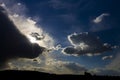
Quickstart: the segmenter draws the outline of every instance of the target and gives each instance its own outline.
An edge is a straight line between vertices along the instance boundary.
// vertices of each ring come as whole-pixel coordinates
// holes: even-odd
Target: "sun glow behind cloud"
[[[27,16],[23,14],[21,15],[20,15],[16,13],[10,11],[14,9],[10,9],[14,7],[9,7],[9,8],[3,3],[0,5],[3,6],[7,11],[10,18],[14,23],[20,31],[20,32],[26,36],[30,41],[30,42],[39,44],[40,46],[50,49],[54,47],[54,40],[53,39],[47,32],[43,31],[43,30],[40,25],[35,24],[38,22],[36,21],[34,21],[31,17],[27,17]],[[29,34],[33,33],[34,33],[34,32],[39,34],[42,35],[42,33],[45,37],[45,38],[41,40],[37,40]],[[13,5],[19,8],[19,6],[22,6],[22,4],[20,3],[16,4]],[[18,5],[19,4],[21,5]]]
[[[37,41],[34,37],[28,36],[29,39],[31,43],[37,43]]]
[[[79,20],[76,22],[74,18],[74,16],[77,20],[77,15],[62,14],[65,16],[61,16],[60,14],[60,17],[62,17],[65,23],[72,22],[69,24],[73,24],[72,26],[74,26],[75,29],[72,29],[72,32],[78,32],[78,33],[75,33],[71,34],[67,36],[68,40],[67,42],[69,42],[68,46],[61,45],[59,44],[55,46],[54,44],[56,43],[56,42],[48,32],[45,32],[44,27],[38,24],[37,23],[36,17],[35,15],[35,19],[31,17],[27,16],[26,11],[26,7],[22,3],[12,2],[13,0],[9,1],[9,0],[0,0],[0,3],[5,1],[6,2],[7,1],[7,4],[2,3],[1,6],[2,6],[6,9],[9,14],[9,17],[22,34],[23,34],[28,38],[30,42],[34,44],[35,43],[40,44],[38,45],[46,48],[46,50],[36,58],[33,59],[21,58],[13,60],[10,61],[9,66],[10,64],[10,69],[25,70],[33,70],[43,72],[53,73],[60,74],[81,74],[82,71],[84,73],[87,69],[87,64],[91,64],[89,66],[94,68],[95,66],[93,65],[102,64],[95,58],[102,56],[101,61],[104,61],[113,60],[112,64],[115,63],[115,65],[111,67],[111,70],[114,66],[118,66],[117,70],[119,67],[118,62],[119,64],[119,59],[118,59],[114,61],[114,55],[108,55],[102,54],[100,53],[103,53],[99,51],[105,51],[102,49],[109,47],[109,45],[103,42],[104,43],[99,43],[99,39],[96,35],[96,37],[91,37],[88,32],[85,32],[84,34],[84,29],[80,28],[81,30],[76,30],[76,26],[78,26],[77,28],[79,29],[79,25],[73,25],[78,23],[79,21]],[[90,29],[92,32],[106,29],[105,25],[104,27],[103,24],[105,19],[104,18],[108,16],[109,16],[110,13],[104,13],[92,20],[92,27],[90,27]],[[54,3],[52,7],[56,9],[61,9],[65,8],[66,9],[72,7],[73,3],[68,4],[68,8],[66,5],[61,4],[62,2],[59,3],[59,0],[50,0]],[[58,33],[57,36],[53,36],[57,38],[63,33]],[[118,47],[119,46],[111,46],[111,49],[114,49]],[[36,33],[39,35],[37,36],[38,37],[30,35]],[[47,2],[44,7],[42,3],[41,9],[42,7],[44,10],[44,8],[48,2]],[[54,31],[58,31],[53,29],[55,28],[53,27],[55,26],[51,27],[50,28]],[[101,55],[99,56],[95,56],[93,55],[98,55],[98,53],[101,54]],[[92,58],[93,58],[95,59],[93,60],[98,62],[94,62],[93,62]],[[10,6],[9,3],[11,4],[11,2],[14,4]],[[62,36],[63,37],[65,37],[64,32]],[[63,43],[62,39],[59,43]],[[87,56],[92,56],[89,58],[87,58]],[[73,55],[71,56],[65,56],[67,55]],[[111,65],[111,64],[107,66],[110,67]],[[54,15],[54,11],[52,14]],[[67,31],[69,32],[69,28]],[[68,3],[67,1],[65,4]],[[63,44],[67,45],[66,43]],[[55,17],[53,16],[52,16],[53,18]],[[48,19],[46,18],[45,18],[46,20]],[[79,32],[83,32],[81,33],[79,33]],[[86,37],[85,38],[85,39],[82,38]],[[30,48],[31,50],[33,49],[31,48]],[[49,4],[51,3],[50,1]],[[88,59],[90,59],[91,57],[91,60]]]

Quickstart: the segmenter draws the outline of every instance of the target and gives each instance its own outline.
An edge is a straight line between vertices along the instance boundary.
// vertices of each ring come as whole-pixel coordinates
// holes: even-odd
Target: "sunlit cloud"
[[[16,13],[9,11],[12,10],[14,9],[16,11],[16,9],[13,8],[16,8],[17,5],[18,7],[18,5],[19,4],[20,4],[21,4],[21,5],[20,5],[19,6],[21,6],[22,6],[22,5],[23,4],[19,3],[14,5],[14,6],[8,8],[3,2],[2,5],[4,5],[4,6],[8,12],[9,16],[14,23],[21,32],[23,34],[26,36],[28,36],[26,37],[30,39],[30,41],[33,41],[38,44],[44,47],[48,48],[52,48],[54,45],[54,41],[52,37],[50,36],[49,35],[47,32],[43,31],[43,30],[40,25],[36,25],[37,22],[35,21],[30,17],[28,17],[25,15],[24,14],[20,15]],[[44,34],[45,37],[44,40],[35,41],[34,37],[33,37],[29,35],[33,32],[36,32],[41,35]],[[19,11],[18,12],[19,14]]]
[[[19,65],[15,65],[17,64],[15,62],[9,63],[10,69],[23,70],[27,70],[36,71],[45,72],[57,74],[79,74],[83,75],[86,70],[87,72],[87,69],[82,65],[81,65],[78,63],[66,61],[59,61],[55,59],[53,59],[49,57],[49,59],[47,56],[45,63],[41,62],[39,63],[33,62],[31,61],[32,64],[30,64],[29,60],[23,61],[23,58],[21,62],[19,59],[18,63],[19,61]],[[21,63],[22,62],[24,63]]]
[[[23,9],[27,9],[26,8],[22,3],[18,3],[14,2],[12,4],[14,5],[9,6],[9,4],[1,3],[1,5],[4,9],[5,8],[6,11],[5,11],[8,15],[8,22],[10,22],[9,19],[10,17],[11,23],[7,23],[12,25],[9,25],[11,28],[14,27],[18,29],[18,35],[20,32],[21,36],[23,35],[24,36],[26,40],[24,41],[20,41],[22,42],[20,43],[24,42],[23,43],[25,42],[25,46],[24,47],[26,48],[22,49],[22,51],[21,49],[21,47],[23,48],[23,44],[22,44],[21,44],[20,49],[19,49],[15,48],[17,49],[13,52],[17,51],[18,49],[19,52],[16,52],[15,55],[12,56],[12,54],[13,54],[15,53],[10,53],[8,56],[6,53],[5,57],[6,56],[5,58],[10,55],[10,57],[14,57],[13,58],[17,56],[18,56],[18,58],[22,56],[24,58],[30,58],[28,57],[32,58],[39,57],[39,54],[43,54],[42,53],[43,50],[41,50],[44,46],[44,50],[48,50],[53,48],[54,46],[54,39],[48,34],[50,33],[45,32],[40,25],[36,24],[38,22],[34,20],[30,17],[26,16],[26,14]],[[38,33],[40,35],[44,35],[44,38],[39,40],[36,40],[35,37],[31,36],[31,33]],[[28,59],[30,64],[31,60],[31,59]],[[11,36],[13,36],[16,35],[17,37],[17,34],[15,34]],[[26,43],[26,42],[28,38],[29,41]],[[24,40],[23,37],[21,37],[23,40]],[[14,61],[17,63],[17,60]],[[31,43],[29,43],[30,40]],[[39,61],[38,58],[37,61]],[[4,26],[7,27],[9,26]],[[10,37],[10,36],[6,36],[9,37]],[[19,41],[22,39],[18,40]],[[1,62],[1,64],[0,67],[2,64]],[[17,31],[15,32],[17,33]],[[15,42],[17,42],[16,40]],[[59,48],[58,46],[57,48]],[[29,51],[29,55],[28,53]],[[46,53],[48,53],[47,51]],[[26,46],[28,47],[25,47]],[[24,50],[25,49],[27,50]],[[21,50],[21,51],[20,51],[19,50]],[[20,53],[22,54],[19,54]],[[11,63],[12,65],[12,62]]]
[[[106,43],[104,43],[99,39],[100,38],[95,36],[95,35],[92,34],[94,33],[84,32],[82,33],[74,33],[70,35],[68,35],[68,39],[72,46],[71,47],[67,47],[62,50],[63,53],[65,54],[72,55],[76,55],[74,56],[79,55],[86,55],[91,56],[95,54],[96,55],[100,54],[107,51],[111,51],[112,50],[112,46]]]

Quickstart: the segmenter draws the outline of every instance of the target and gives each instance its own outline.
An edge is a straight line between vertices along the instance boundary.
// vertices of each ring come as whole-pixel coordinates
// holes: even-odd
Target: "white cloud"
[[[110,56],[104,56],[103,55],[102,60],[112,59],[113,57],[113,55],[108,55]]]
[[[108,15],[109,16],[111,15],[108,13],[104,13],[94,19],[93,21],[92,19],[92,22],[90,26],[91,26],[89,30],[93,32],[95,32],[105,30],[112,28],[110,24],[109,22],[108,24],[109,20],[105,21],[105,19]]]
[[[94,19],[93,22],[96,23],[100,23],[104,18],[105,17],[111,15],[107,13],[104,13]]]
[[[5,7],[6,7],[4,3],[0,4],[0,6]]]

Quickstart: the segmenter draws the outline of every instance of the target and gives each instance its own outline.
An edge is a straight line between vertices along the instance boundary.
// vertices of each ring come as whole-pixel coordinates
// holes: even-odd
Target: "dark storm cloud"
[[[36,57],[43,52],[44,48],[37,45],[38,44],[33,44],[29,42],[29,41],[25,36],[21,34],[12,21],[11,21],[6,13],[5,8],[4,10],[1,6],[0,9],[0,67],[2,67],[4,63],[8,60],[12,58],[22,57],[23,58],[34,58]]]
[[[74,47],[68,47],[64,48],[62,52],[66,54],[77,55],[79,55],[90,54],[88,53],[93,54],[103,53],[103,52],[112,50],[112,46],[106,43],[104,43],[98,38],[100,37],[96,37],[93,33],[86,32],[82,32],[84,33],[78,33],[80,34],[75,33],[68,36],[68,39],[73,46]]]

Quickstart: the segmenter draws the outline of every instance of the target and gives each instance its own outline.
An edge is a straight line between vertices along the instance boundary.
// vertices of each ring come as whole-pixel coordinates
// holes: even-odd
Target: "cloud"
[[[110,20],[105,21],[105,17],[110,16],[110,14],[108,13],[102,13],[101,15],[97,17],[93,20],[92,19],[92,24],[90,25],[91,27],[90,26],[90,31],[94,32],[99,31],[106,30],[112,28],[110,24],[111,24]]]
[[[0,5],[3,5],[5,9],[6,9],[10,19],[12,20],[20,32],[26,36],[31,42],[39,44],[41,46],[51,49],[53,46],[54,48],[54,38],[53,40],[52,36],[49,35],[49,33],[45,32],[39,24],[36,23],[38,22],[33,19],[35,18],[29,17],[27,16],[26,11],[28,11],[28,8],[27,10],[26,6],[19,2],[14,1],[10,1],[12,2],[5,0],[6,1],[2,1],[0,0],[0,3],[3,3]],[[40,40],[35,40],[35,37],[31,37],[33,36],[29,35],[33,33],[38,33],[39,35],[43,35],[44,37],[44,39]]]
[[[112,60],[110,64],[106,65],[106,68],[114,70],[116,70],[120,71],[120,59],[119,61],[120,57],[120,53],[118,52],[114,59]]]
[[[11,59],[22,58],[33,58],[37,57],[41,54],[46,50],[48,49],[48,50],[54,47],[54,41],[52,37],[46,32],[44,31],[43,30],[40,25],[36,25],[37,22],[32,19],[31,17],[27,17],[24,10],[26,10],[26,7],[21,3],[17,3],[13,1],[10,2],[5,0],[6,1],[2,1],[0,0],[1,5],[0,8],[0,26],[1,24],[0,35],[1,39],[0,40],[1,45],[0,46],[0,67],[1,69],[7,67],[7,65],[6,65]],[[35,42],[30,41],[35,39],[36,38],[30,35],[32,33],[38,33],[40,35],[44,35],[44,39],[40,40],[35,40]]]
[[[32,20],[30,17],[28,18],[22,15],[23,16],[16,14],[12,14],[14,15],[10,15],[10,17],[13,21],[16,26],[17,24],[17,28],[21,31],[19,32],[23,33],[31,42],[39,44],[39,45],[50,49],[50,48],[54,47],[54,39],[50,36],[49,35],[47,32],[43,31],[44,30],[40,27],[42,26],[36,25],[36,21]],[[37,37],[33,37],[31,34],[34,33],[36,33],[40,36],[36,36],[38,37],[43,36],[45,37],[42,39],[36,40],[36,38]]]
[[[4,12],[6,12],[1,6],[0,8],[0,23],[1,27],[0,32],[0,38],[1,36],[0,42],[1,46],[0,44],[0,68],[5,62],[5,61],[9,60],[8,59],[20,57],[27,58],[34,58],[38,56],[38,55],[42,53],[45,48],[38,45],[39,44],[33,43],[35,44],[30,43],[30,41],[22,34],[20,32],[16,27],[13,22],[9,19],[8,15]]]
[[[108,64],[104,66],[106,67],[98,68],[90,69],[89,72],[93,74],[99,75],[103,75],[116,76],[120,76],[120,59],[119,61],[120,57],[119,50],[118,52],[114,58],[112,56],[113,55],[103,57],[105,61],[105,59],[110,59],[113,58],[112,61]]]
[[[73,13],[79,9],[79,11],[83,11],[91,9],[90,5],[91,6],[92,3],[93,7],[95,2],[93,1],[83,0],[85,1],[81,0],[77,0],[75,1],[71,0],[67,1],[63,0],[49,0],[48,3],[49,6],[55,9],[64,9],[71,12],[72,10]]]
[[[107,56],[103,56],[102,59],[103,60],[112,59],[114,57],[111,55]]]
[[[46,61],[46,66],[44,68],[48,71],[58,74],[83,74],[87,69],[83,66],[77,63],[71,62],[67,61],[69,62],[65,61],[59,61],[52,59],[48,59],[50,60]]]
[[[32,62],[28,60],[23,61],[19,60],[16,62],[19,62],[19,66],[18,64],[17,66],[15,62],[9,63],[10,69],[14,69],[19,70],[17,69],[22,70],[30,70],[44,72],[58,74],[82,74],[83,75],[86,70],[87,72],[87,69],[83,66],[79,64],[74,62],[64,61],[59,61],[55,59],[50,58],[52,57],[46,57],[45,55],[46,59],[44,63],[41,61],[39,64],[35,62]]]
[[[96,68],[89,70],[90,73],[94,75],[98,75],[107,76],[120,76],[120,71],[111,69],[103,68]]]
[[[67,47],[62,50],[62,51],[64,54],[75,55],[79,55],[92,54],[96,54],[100,53],[100,54],[104,52],[112,50],[112,46],[106,43],[104,43],[98,38],[100,37],[95,37],[97,36],[93,35],[93,33],[87,32],[83,32],[78,34],[76,33],[74,33],[70,35],[68,35],[68,39],[71,44],[73,47]]]
[[[21,7],[18,7],[18,9],[17,13],[13,12],[13,13],[9,15],[10,19],[13,21],[16,26],[20,31],[20,32],[26,36],[32,43],[37,43],[39,45],[48,49],[50,49],[54,47],[55,41],[51,35],[50,37],[50,34],[44,30],[43,31],[42,26],[37,23],[38,21],[37,22],[38,18],[37,20],[38,17],[32,18],[33,17],[28,17],[25,12],[26,12],[25,10],[21,15],[20,12],[21,14],[20,10],[21,12]],[[17,5],[18,6],[24,6],[24,7],[26,6],[21,3],[16,3],[18,4],[15,4],[15,7]],[[36,33],[39,34],[35,37],[31,35],[32,33]],[[10,9],[11,10],[12,9],[13,11],[14,6],[12,8],[10,7],[9,13],[11,13]],[[36,39],[37,36],[39,39]],[[26,10],[26,8],[24,9]],[[19,4],[21,5],[18,5]]]
[[[82,5],[87,1],[80,1],[82,0],[75,1],[69,0],[71,1],[58,0],[49,0],[48,2],[49,6],[55,9],[64,9],[69,11],[73,11],[78,9],[79,8],[80,10],[84,8],[86,5]],[[80,6],[80,8],[78,7]]]
[[[111,15],[107,13],[104,13],[94,19],[93,22],[96,23],[100,23],[104,18],[105,17]]]
[[[9,13],[10,14],[14,14],[15,13],[21,15],[23,15],[24,13],[24,16],[26,11],[27,13],[28,8],[27,10],[26,6],[19,2],[18,2],[15,0],[10,1],[6,0],[0,0],[0,4],[2,4],[2,5]]]

